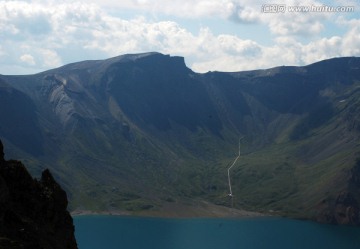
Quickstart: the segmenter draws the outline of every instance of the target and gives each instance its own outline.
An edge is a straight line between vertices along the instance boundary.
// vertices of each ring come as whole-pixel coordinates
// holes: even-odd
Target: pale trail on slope
[[[227,171],[228,171],[228,176],[229,192],[230,192],[229,195],[231,197],[233,197],[231,184],[230,175],[230,170],[235,164],[239,158],[240,156],[240,141],[242,138],[243,137],[239,138],[239,151],[238,155],[235,159],[231,166],[229,167]]]

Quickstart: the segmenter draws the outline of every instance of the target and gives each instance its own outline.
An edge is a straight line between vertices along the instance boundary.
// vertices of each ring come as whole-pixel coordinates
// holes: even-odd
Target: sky
[[[284,65],[299,66],[310,64],[323,59],[345,56],[360,56],[360,0],[324,0],[320,1],[308,0],[260,0],[120,0],[89,0],[85,1],[47,0],[0,1],[0,74],[33,74],[77,61],[104,59],[120,55],[154,51],[175,56],[183,56],[187,66],[196,72],[203,73],[209,71],[239,71],[261,69]]]

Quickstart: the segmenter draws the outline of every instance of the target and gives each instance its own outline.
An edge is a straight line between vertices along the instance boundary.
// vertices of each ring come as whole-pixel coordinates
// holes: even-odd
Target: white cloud
[[[30,5],[30,4],[24,2],[12,1],[2,1],[0,4],[0,31],[2,34],[2,36],[10,35],[14,38],[22,39],[29,34],[37,36],[44,35],[48,34],[51,30],[51,25],[48,20],[51,13],[47,12],[44,8],[38,5],[34,4]]]
[[[287,8],[291,6],[322,6],[324,3],[313,0],[305,0],[301,1],[293,0],[288,1],[280,0],[273,2],[269,2],[257,0],[196,0],[174,0],[170,1],[166,0],[138,1],[105,1],[92,0],[92,2],[112,8],[141,9],[156,16],[158,14],[163,14],[185,18],[193,19],[202,18],[219,18],[224,20],[228,20],[240,23],[258,23],[269,26],[271,32],[277,35],[315,35],[320,33],[324,29],[322,22],[332,16],[333,13],[320,12],[316,13],[292,12],[286,11],[283,13],[271,14],[262,12],[262,6],[265,4],[285,4]]]
[[[39,55],[42,59],[42,66],[45,68],[53,68],[61,66],[62,64],[61,58],[59,56],[55,51],[48,49],[39,49]]]
[[[149,1],[129,0],[118,1],[104,0],[91,0],[91,2],[100,5],[105,6],[108,8],[117,8],[134,9],[138,10],[141,9],[155,14],[160,13],[174,16],[192,18],[209,17],[220,18],[228,18],[232,16],[246,5],[254,2],[255,1],[245,0],[240,1],[232,0],[196,0],[198,1],[190,0],[174,0],[170,1],[166,0],[153,0]]]
[[[307,14],[303,14],[300,17],[298,14],[288,15],[290,14],[285,14],[288,18],[284,17],[278,18],[274,18],[269,21],[269,27],[272,33],[276,35],[288,36],[289,35],[305,35],[305,36],[318,34],[322,31],[324,27],[321,20],[316,20],[315,18],[307,17]]]
[[[335,57],[341,55],[345,55],[342,50],[343,45],[343,41],[340,37],[334,36],[335,37],[327,38],[323,38],[319,40],[310,43],[305,46],[303,46],[302,53],[303,55],[302,60],[307,64],[314,62],[318,60],[322,60],[331,57]]]
[[[266,14],[261,12],[261,3],[245,0],[241,5],[239,1],[223,0],[202,0],[198,1],[182,0],[166,1],[161,0],[145,1],[109,1],[104,4],[120,4],[130,9],[136,7],[151,11],[155,11],[182,16],[208,17],[213,15],[217,18],[230,19],[242,23],[254,23],[267,26],[273,35],[271,43],[262,44],[262,40],[242,39],[239,35],[221,34],[214,34],[209,27],[199,28],[198,33],[191,32],[174,21],[155,21],[141,16],[126,20],[114,15],[114,11],[103,8],[94,0],[92,4],[67,1],[57,2],[47,2],[40,0],[29,3],[22,1],[0,1],[0,73],[6,74],[17,73],[4,71],[12,67],[16,68],[28,66],[34,70],[39,71],[59,66],[63,64],[88,59],[97,59],[111,57],[121,54],[153,51],[184,56],[189,66],[195,71],[204,72],[209,70],[226,71],[237,71],[271,67],[279,65],[301,65],[336,56],[360,55],[360,19],[348,20],[344,17],[335,19],[337,25],[347,30],[343,36],[335,35],[327,37],[319,36],[325,28],[323,21],[330,21],[334,14],[322,13],[314,15],[303,13]],[[309,42],[299,41],[298,36],[311,37]],[[309,4],[314,2],[300,3],[292,0],[292,4]]]
[[[345,35],[343,39],[342,50],[345,55],[359,55],[360,53],[360,46],[359,48],[360,40],[360,19],[353,19],[347,20],[341,17],[337,19],[337,23],[340,25],[346,26],[348,29],[348,31]]]
[[[238,56],[255,57],[261,53],[261,48],[256,42],[249,40],[242,40],[235,36],[227,35],[221,35],[217,37],[217,41],[221,50],[226,53],[234,56]]]
[[[311,8],[311,6],[323,6],[323,3],[321,2],[311,0],[305,1],[299,1],[294,0],[290,1],[287,1],[283,3],[285,6],[285,11],[282,13],[264,13],[262,16],[262,23],[267,24],[270,30],[274,35],[281,36],[315,36],[320,34],[325,28],[323,23],[329,20],[334,14],[330,12],[294,11],[290,11],[294,6],[295,10],[297,7],[301,9],[302,7],[307,8]]]
[[[31,66],[35,65],[35,63],[36,65],[35,60],[33,56],[29,54],[23,54],[20,58],[21,61]]]

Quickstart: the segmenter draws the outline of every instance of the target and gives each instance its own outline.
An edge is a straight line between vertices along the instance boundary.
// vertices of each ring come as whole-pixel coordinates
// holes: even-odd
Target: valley
[[[0,75],[0,137],[4,144],[6,159],[15,158],[21,160],[32,174],[39,177],[44,168],[49,168],[56,179],[67,192],[71,211],[146,213],[155,213],[170,206],[196,205],[198,200],[223,208],[233,208],[299,218],[313,219],[323,222],[341,224],[360,224],[360,170],[360,58],[352,57],[330,59],[302,67],[283,66],[269,69],[229,73],[221,72],[196,73],[186,67],[184,58],[156,53],[124,55],[104,60],[78,62],[34,75]],[[241,156],[231,170],[231,184],[234,196],[233,203],[229,200],[228,169],[239,153],[239,137],[241,137]]]

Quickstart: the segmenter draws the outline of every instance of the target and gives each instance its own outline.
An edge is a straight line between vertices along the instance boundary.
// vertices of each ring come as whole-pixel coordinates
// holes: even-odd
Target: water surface
[[[78,216],[74,218],[79,249],[199,249],[317,249],[360,249],[360,228],[354,227],[327,225],[306,221],[301,221],[282,218],[220,219],[211,218],[175,219],[111,216]]]

